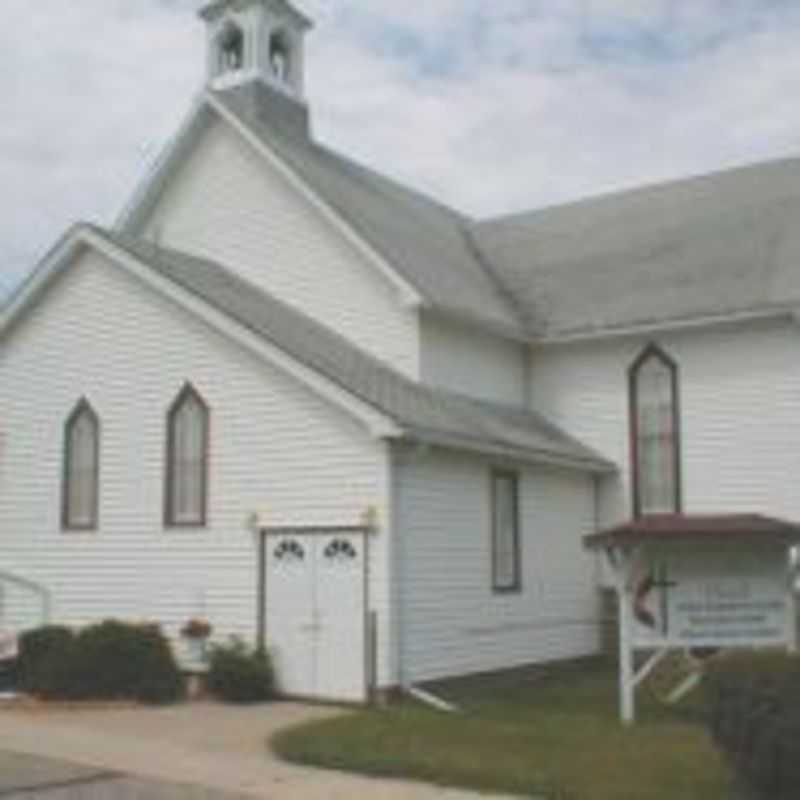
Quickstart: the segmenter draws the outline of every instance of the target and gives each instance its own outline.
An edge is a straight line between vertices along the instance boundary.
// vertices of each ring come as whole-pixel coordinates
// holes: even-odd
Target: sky
[[[317,138],[478,218],[506,214],[625,188],[800,153],[800,4],[795,0],[430,0],[418,4],[393,0],[298,0],[297,5],[317,22],[307,46],[308,97]],[[187,112],[204,81],[204,30],[195,13],[201,0],[2,0],[0,43],[0,297],[12,289],[74,220],[111,224]]]

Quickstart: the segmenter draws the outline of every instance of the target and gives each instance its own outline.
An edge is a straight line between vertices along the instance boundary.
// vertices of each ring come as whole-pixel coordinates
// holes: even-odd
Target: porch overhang
[[[800,523],[758,514],[655,514],[640,517],[585,537],[584,546],[589,549],[605,549],[638,545],[646,543],[663,543],[674,542],[693,543],[753,540],[778,545],[791,546],[800,544]]]

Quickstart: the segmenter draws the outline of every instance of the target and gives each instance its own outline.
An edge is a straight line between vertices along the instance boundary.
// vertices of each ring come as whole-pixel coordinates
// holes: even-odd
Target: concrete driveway
[[[57,761],[45,760],[38,757],[0,752],[0,797],[6,797],[23,795],[38,789],[51,789],[73,787],[79,785],[87,785],[117,777],[116,774]]]
[[[110,772],[179,784],[188,784],[224,792],[281,800],[343,800],[361,797],[379,800],[432,800],[436,798],[463,800],[476,797],[473,793],[440,789],[418,783],[372,779],[290,765],[278,760],[267,748],[267,740],[276,730],[299,723],[343,713],[337,710],[290,704],[278,704],[241,708],[208,703],[194,703],[161,709],[0,711],[0,751],[34,755],[80,765],[102,773]]]
[[[222,793],[209,789],[150,781],[39,757],[0,752],[0,797],[4,800],[246,800],[246,796]]]

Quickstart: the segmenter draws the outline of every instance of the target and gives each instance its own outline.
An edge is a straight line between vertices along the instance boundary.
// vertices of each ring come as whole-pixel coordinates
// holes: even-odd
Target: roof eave
[[[86,228],[85,224],[79,223],[70,227],[56,242],[7,300],[0,311],[0,339],[4,338],[28,309],[48,287],[66,263],[70,261],[84,245],[81,234]]]
[[[516,462],[549,466],[602,476],[616,473],[619,469],[613,463],[590,457],[581,457],[544,449],[517,447],[499,442],[489,442],[410,426],[406,426],[401,436],[395,437],[398,441],[422,444],[471,453],[503,458]]]
[[[656,334],[665,332],[690,330],[780,319],[785,319],[800,323],[799,303],[791,303],[720,314],[668,319],[659,321],[586,330],[539,335],[533,338],[532,343],[539,345],[565,345],[590,341],[606,340]]]
[[[312,368],[300,363],[292,356],[276,345],[266,342],[237,321],[212,306],[204,300],[150,267],[135,254],[105,236],[101,230],[87,223],[79,223],[67,231],[11,299],[0,315],[0,340],[6,336],[23,316],[38,300],[55,278],[73,262],[76,255],[84,248],[91,247],[122,267],[126,271],[188,312],[201,319],[224,336],[297,378],[315,393],[359,419],[375,439],[384,439],[403,435],[403,431],[389,415],[355,395]]]
[[[157,202],[168,182],[183,160],[200,134],[205,128],[211,118],[207,108],[205,91],[201,91],[195,98],[190,109],[178,129],[140,180],[114,223],[114,229],[135,234],[139,232],[148,215]]]
[[[428,303],[422,308],[431,314],[444,320],[453,322],[473,330],[487,332],[502,338],[514,341],[520,344],[529,344],[537,340],[535,334],[526,329],[520,324],[513,324],[485,317],[453,306],[446,307],[436,303]]]

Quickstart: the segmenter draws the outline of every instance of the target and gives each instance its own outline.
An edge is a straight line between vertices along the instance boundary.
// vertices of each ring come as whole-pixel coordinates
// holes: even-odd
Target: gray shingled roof
[[[592,470],[607,470],[613,467],[593,451],[561,431],[538,414],[485,402],[418,384],[406,378],[350,343],[342,337],[213,262],[163,248],[134,237],[90,227],[93,232],[126,251],[140,262],[225,314],[390,418],[401,427],[409,439],[514,456],[535,461],[555,461]]]
[[[532,337],[599,332],[626,326],[784,308],[800,301],[800,227],[793,223],[800,210],[800,160],[779,161],[610,195],[562,206],[479,223],[316,144],[310,137],[305,109],[259,83],[214,95],[258,135],[405,277],[434,308],[517,333],[524,331]]]
[[[212,95],[249,127],[331,207],[405,278],[432,307],[518,335],[523,332],[524,325],[512,300],[475,249],[467,230],[470,220],[450,208],[362,166],[314,142],[308,133],[305,109],[258,81],[236,89],[216,92]]]
[[[568,205],[477,224],[472,233],[484,254],[545,335],[594,332],[627,326],[753,311],[778,310],[800,301],[800,160],[785,160],[722,172],[697,178],[620,193]]]

